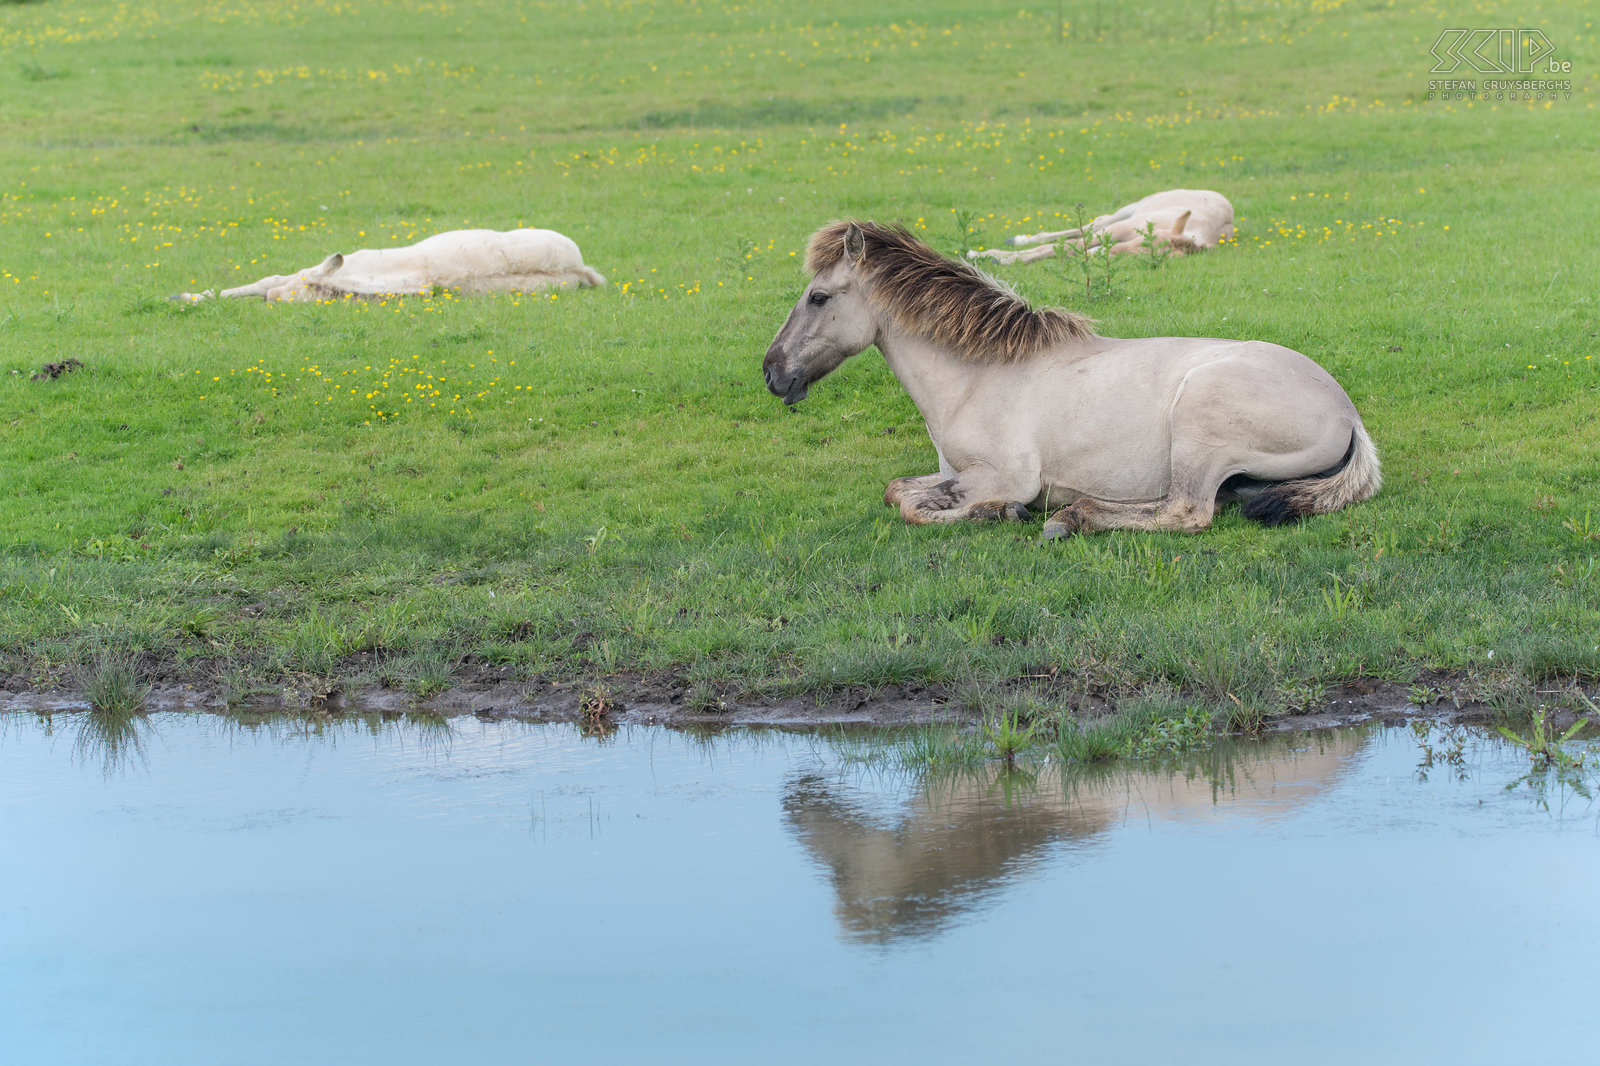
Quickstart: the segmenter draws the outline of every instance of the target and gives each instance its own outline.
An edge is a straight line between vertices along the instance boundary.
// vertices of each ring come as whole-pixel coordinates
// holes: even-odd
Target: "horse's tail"
[[[1242,505],[1241,512],[1247,517],[1267,525],[1279,525],[1298,520],[1309,515],[1330,513],[1377,494],[1382,482],[1379,459],[1375,448],[1358,417],[1346,455],[1338,465],[1320,474],[1270,485],[1260,491]]]

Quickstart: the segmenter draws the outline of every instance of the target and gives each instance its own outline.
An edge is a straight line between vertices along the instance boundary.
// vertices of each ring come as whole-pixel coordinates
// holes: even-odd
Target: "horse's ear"
[[[325,259],[316,270],[320,273],[324,275],[333,273],[341,268],[344,260],[342,254],[338,253],[334,253]]]
[[[853,264],[859,264],[864,256],[865,246],[864,234],[860,227],[857,223],[851,222],[844,235],[844,253],[846,260]]]
[[[1185,211],[1175,222],[1171,230],[1170,236],[1175,237],[1182,235],[1188,221],[1193,211]]]

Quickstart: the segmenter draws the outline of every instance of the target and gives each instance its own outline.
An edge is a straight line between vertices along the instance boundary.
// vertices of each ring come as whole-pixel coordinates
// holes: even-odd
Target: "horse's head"
[[[860,269],[865,253],[865,237],[859,225],[851,222],[835,239],[843,242],[840,248],[813,246],[809,259],[826,263],[814,276],[767,351],[762,368],[768,389],[791,405],[806,397],[809,386],[838,367],[842,362],[873,344],[877,336],[877,320],[866,299],[864,275]]]

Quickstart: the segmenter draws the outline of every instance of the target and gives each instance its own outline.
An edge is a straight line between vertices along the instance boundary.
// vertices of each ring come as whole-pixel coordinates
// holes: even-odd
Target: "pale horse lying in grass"
[[[569,238],[553,230],[525,228],[502,232],[484,229],[447,231],[402,248],[357,250],[348,254],[335,253],[314,267],[289,275],[272,275],[248,285],[222,290],[221,297],[264,299],[268,302],[298,302],[357,296],[426,295],[441,287],[466,293],[531,292],[546,289],[605,285],[605,277],[583,263],[578,246]],[[214,296],[213,290],[197,294],[183,293],[174,299],[194,303]]]
[[[1180,255],[1213,247],[1234,233],[1234,211],[1226,196],[1211,190],[1180,190],[1158,192],[1107,215],[1098,216],[1089,223],[1087,235],[1080,229],[1014,236],[1005,242],[1010,247],[1029,248],[1025,251],[988,250],[968,252],[970,258],[988,258],[1006,264],[1030,262],[1055,256],[1061,244],[1080,252],[1087,243],[1090,254],[1100,253],[1103,240],[1109,238],[1111,255],[1131,254],[1145,250]]]
[[[1096,335],[1086,319],[1062,309],[1033,310],[1014,293],[966,262],[944,258],[905,230],[863,222],[834,222],[813,235],[805,261],[814,277],[766,353],[763,370],[769,390],[791,405],[805,398],[810,385],[874,343],[920,410],[938,454],[939,472],[890,481],[884,499],[910,523],[1030,518],[1030,508],[1058,508],[1043,527],[1046,538],[1105,529],[1205,530],[1222,502],[1242,500],[1244,515],[1270,525],[1337,510],[1376,494],[1381,483],[1378,456],[1349,397],[1328,373],[1301,353],[1264,341],[1181,338],[1115,339]]]

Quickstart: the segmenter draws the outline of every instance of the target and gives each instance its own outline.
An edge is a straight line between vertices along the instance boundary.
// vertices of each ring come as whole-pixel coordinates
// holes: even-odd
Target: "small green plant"
[[[1178,588],[1182,577],[1181,555],[1169,556],[1150,540],[1136,541],[1131,550],[1130,560],[1135,573],[1151,591],[1153,602],[1162,603],[1171,599]]]
[[[991,720],[985,727],[985,735],[995,754],[1005,762],[1008,767],[1014,766],[1017,756],[1033,745],[1037,732],[1037,722],[1025,721],[1019,711],[1013,710]]]
[[[1154,221],[1147,223],[1141,233],[1141,247],[1145,254],[1143,258],[1147,267],[1152,270],[1159,269],[1171,255],[1171,246],[1156,235]]]
[[[1190,661],[1190,667],[1198,687],[1214,701],[1219,703],[1228,699],[1236,699],[1234,694],[1241,677],[1241,667],[1234,648],[1225,644],[1210,642],[1198,649],[1196,657]]]
[[[449,689],[453,681],[453,672],[452,665],[440,658],[427,657],[419,661],[415,674],[411,679],[407,687],[418,699],[429,699]]]
[[[1600,540],[1600,525],[1593,524],[1591,509],[1586,507],[1581,523],[1576,517],[1570,517],[1564,520],[1562,525],[1577,543]]]
[[[1090,763],[1105,762],[1122,757],[1128,751],[1133,733],[1126,724],[1120,721],[1086,727],[1078,723],[1063,720],[1058,726],[1055,744],[1056,751],[1063,761],[1069,763]]]
[[[160,313],[177,313],[183,306],[170,300],[154,296],[144,292],[136,292],[128,299],[123,312],[130,316]]]
[[[609,542],[616,541],[620,542],[621,538],[619,534],[611,531],[606,526],[602,525],[592,535],[583,538],[589,554],[596,554]]]
[[[1507,792],[1525,784],[1534,794],[1540,806],[1548,810],[1548,796],[1552,785],[1567,789],[1586,799],[1592,799],[1591,783],[1586,772],[1589,762],[1589,751],[1572,751],[1566,746],[1589,722],[1581,717],[1563,732],[1558,733],[1549,718],[1547,709],[1541,705],[1532,714],[1526,735],[1504,726],[1499,727],[1500,735],[1510,743],[1524,750],[1530,759],[1529,772],[1506,785]],[[1580,697],[1591,711],[1598,710],[1593,702],[1580,693]]]
[[[901,769],[913,771],[922,770],[941,770],[977,766],[985,757],[985,747],[982,739],[949,725],[930,723],[908,729],[897,737],[894,752],[894,762]]]
[[[1230,691],[1227,696],[1232,705],[1228,710],[1228,728],[1232,731],[1252,736],[1260,734],[1265,727],[1267,716],[1266,709],[1255,699],[1242,699]]]
[[[1158,718],[1143,729],[1132,745],[1131,754],[1139,758],[1155,758],[1186,754],[1205,747],[1211,743],[1213,732],[1213,714],[1193,705],[1186,707],[1181,716]]]
[[[1554,725],[1549,720],[1547,708],[1541,705],[1533,711],[1526,736],[1505,726],[1499,726],[1498,731],[1505,739],[1526,751],[1533,765],[1534,772],[1543,772],[1552,769],[1582,769],[1588,753],[1572,753],[1563,746],[1575,737],[1588,722],[1580,718],[1564,732],[1557,734]]]
[[[1306,714],[1322,706],[1326,697],[1326,684],[1315,681],[1285,681],[1278,685],[1278,696],[1284,707],[1293,714]]]
[[[1329,615],[1335,621],[1342,622],[1354,615],[1366,604],[1365,588],[1357,584],[1347,583],[1338,575],[1333,575],[1333,587],[1322,590],[1322,599]]]
[[[1099,259],[1102,278],[1101,297],[1108,297],[1115,292],[1116,275],[1120,258],[1112,253],[1117,243],[1109,232],[1103,231],[1096,236],[1096,245],[1099,255],[1090,257]]]
[[[111,714],[130,714],[142,711],[152,688],[141,676],[131,657],[110,652],[101,652],[82,669],[80,682],[84,697],[94,711]]]
[[[1096,299],[1096,278],[1099,282],[1099,296],[1103,298],[1113,294],[1118,266],[1117,257],[1111,253],[1116,243],[1109,232],[1092,232],[1092,218],[1082,202],[1075,205],[1073,221],[1079,237],[1063,239],[1057,246],[1058,254],[1064,259],[1073,258],[1082,274],[1086,301]]]
[[[1425,707],[1437,702],[1444,698],[1443,692],[1426,684],[1419,683],[1409,686],[1408,695],[1411,702],[1421,707]]]
[[[448,639],[430,645],[405,659],[397,672],[384,667],[379,675],[387,682],[391,672],[398,673],[403,680],[403,686],[419,700],[426,700],[445,692],[455,683],[455,673],[462,656],[462,647],[459,641]]]
[[[987,612],[966,614],[961,623],[962,635],[968,644],[975,647],[987,646],[993,643],[995,635],[995,621],[1001,604],[997,601]]]
[[[1448,516],[1436,522],[1434,529],[1419,541],[1419,547],[1426,551],[1448,554],[1459,548],[1459,538]]]
[[[1074,245],[1071,240],[1063,241],[1059,247],[1059,253],[1064,257],[1075,253],[1083,276],[1086,301],[1093,298],[1093,267],[1092,258],[1089,254],[1090,243],[1089,234],[1091,218],[1084,203],[1078,202],[1074,209],[1074,225],[1080,234],[1079,243]]]
[[[954,237],[954,253],[957,258],[965,259],[976,243],[981,243],[975,239],[980,230],[972,224],[981,216],[978,211],[967,209],[952,209]]]
[[[1591,556],[1581,563],[1572,563],[1570,569],[1566,561],[1553,565],[1551,576],[1553,585],[1566,589],[1585,589],[1596,583],[1596,578],[1600,576],[1600,559]]]
[[[684,701],[686,708],[693,713],[702,714],[716,714],[724,712],[729,708],[726,701],[711,681],[699,680],[692,685]]]

